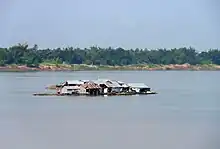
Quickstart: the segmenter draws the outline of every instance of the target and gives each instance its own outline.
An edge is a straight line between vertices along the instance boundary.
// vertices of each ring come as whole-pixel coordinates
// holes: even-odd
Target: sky
[[[0,18],[1,22],[0,29],[0,47],[6,47],[26,42],[30,45],[36,44],[41,48],[51,48],[72,46],[75,47],[86,48],[91,46],[108,47],[121,47],[126,49],[135,48],[147,48],[151,49],[162,48],[166,48],[193,47],[200,51],[212,48],[220,48],[220,2],[217,0],[0,0]]]

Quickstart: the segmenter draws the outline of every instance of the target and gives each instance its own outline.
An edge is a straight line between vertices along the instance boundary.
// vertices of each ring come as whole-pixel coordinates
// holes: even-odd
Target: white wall
[[[121,88],[112,88],[112,91],[119,92],[121,91]]]
[[[80,88],[78,91],[78,93],[86,94],[87,93],[85,88],[81,87]]]
[[[107,93],[108,92],[108,88],[104,88],[104,93]]]
[[[72,91],[68,91],[67,89],[68,88],[64,86],[61,90],[61,92],[59,93],[64,94],[70,93],[71,95]]]
[[[140,89],[138,88],[133,88],[131,89],[137,92],[140,92]]]

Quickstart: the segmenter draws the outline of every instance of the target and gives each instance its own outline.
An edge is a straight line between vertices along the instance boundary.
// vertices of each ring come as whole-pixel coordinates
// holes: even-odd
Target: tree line
[[[184,48],[164,49],[149,50],[147,49],[133,49],[113,48],[109,47],[109,48],[92,47],[83,49],[70,47],[63,48],[49,49],[39,49],[37,45],[30,47],[26,44],[20,44],[5,48],[0,48],[0,65],[2,66],[10,64],[14,64],[31,66],[35,67],[44,62],[60,64],[64,63],[69,64],[82,64],[105,65],[121,65],[144,64],[182,64],[186,63],[194,65],[197,64],[216,64],[220,65],[220,50],[216,49],[209,49],[208,51],[198,52],[194,48],[190,47],[189,48],[183,47]]]

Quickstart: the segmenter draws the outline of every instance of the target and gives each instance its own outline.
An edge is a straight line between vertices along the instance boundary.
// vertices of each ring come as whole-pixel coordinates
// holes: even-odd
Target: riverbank
[[[24,65],[12,65],[2,66],[0,67],[0,71],[20,72],[31,71],[80,71],[99,70],[146,70],[150,71],[161,70],[190,70],[199,71],[204,70],[209,71],[220,70],[220,65],[209,64],[203,65],[199,65],[181,64],[182,65],[175,64],[165,65],[147,64],[135,65],[117,66],[99,65],[100,66],[95,65],[77,64],[70,65],[66,64],[40,64],[39,67],[28,67]]]

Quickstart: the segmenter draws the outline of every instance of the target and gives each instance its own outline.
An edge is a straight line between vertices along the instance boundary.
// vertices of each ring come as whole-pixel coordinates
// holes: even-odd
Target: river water
[[[34,72],[16,73],[0,72],[0,142],[1,148],[6,149],[88,149],[166,149],[220,149],[220,94],[219,88],[220,80],[220,71],[92,71],[88,72],[84,71],[82,72]],[[32,96],[33,93],[46,91],[45,87],[50,84],[59,83],[66,80],[77,79],[96,79],[103,78],[116,79],[128,82],[143,82],[159,93],[158,95],[136,96],[98,97],[40,97]]]

